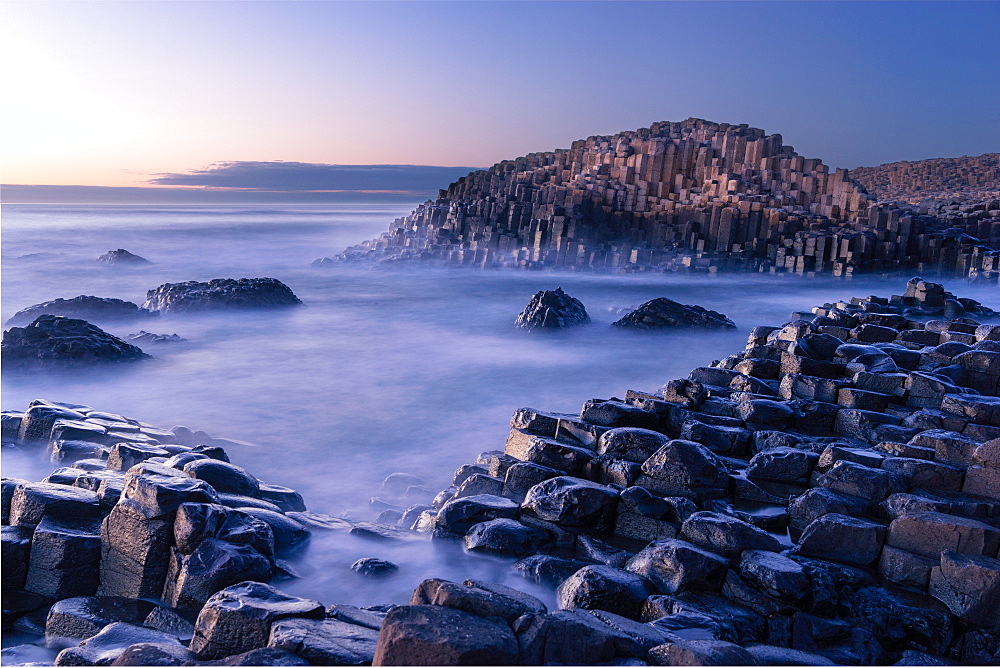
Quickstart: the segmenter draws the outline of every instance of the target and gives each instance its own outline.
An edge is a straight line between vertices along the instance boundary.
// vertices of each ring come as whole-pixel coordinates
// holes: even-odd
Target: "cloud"
[[[159,173],[147,182],[151,185],[263,190],[272,191],[433,191],[446,187],[455,180],[480,168],[470,167],[450,167],[415,165],[350,165],[273,161],[268,162],[248,161],[216,163],[206,168],[183,173]]]

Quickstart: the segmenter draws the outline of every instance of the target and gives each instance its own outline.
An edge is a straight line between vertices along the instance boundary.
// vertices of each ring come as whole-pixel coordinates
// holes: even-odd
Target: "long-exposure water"
[[[118,206],[6,205],[3,210],[2,313],[4,320],[32,303],[84,294],[143,302],[146,291],[166,282],[266,276],[284,281],[306,303],[302,308],[164,316],[135,323],[98,323],[119,336],[143,329],[160,334],[179,333],[187,342],[145,346],[156,359],[127,368],[54,375],[4,375],[2,408],[22,411],[36,397],[79,403],[165,427],[180,424],[256,445],[231,449],[230,458],[265,481],[298,489],[313,512],[371,518],[368,502],[385,476],[398,470],[424,477],[432,489],[446,488],[455,469],[485,451],[503,448],[512,412],[520,406],[574,413],[590,398],[620,396],[628,389],[652,391],[668,380],[743,348],[750,327],[787,322],[790,312],[854,296],[899,294],[907,277],[809,278],[786,275],[631,275],[431,269],[381,270],[349,265],[313,269],[311,261],[377,235],[413,205],[361,202],[318,206]],[[296,565],[303,578],[282,583],[283,590],[329,603],[371,604],[407,601],[415,585],[427,577],[482,578],[528,586],[509,569],[509,561],[466,557],[458,546],[430,542],[376,543],[338,533],[317,533]],[[637,334],[608,328],[619,310],[660,296],[721,311],[738,323],[737,331]],[[513,330],[513,321],[535,291],[561,287],[586,305],[594,323],[566,332],[527,334]],[[3,475],[39,480],[53,469],[41,453],[3,452]],[[350,571],[351,562],[363,556],[383,557],[401,565],[398,575],[374,583]],[[107,267],[94,261],[99,254],[123,247],[156,263],[138,268]],[[1000,310],[997,287],[945,281],[946,288]]]

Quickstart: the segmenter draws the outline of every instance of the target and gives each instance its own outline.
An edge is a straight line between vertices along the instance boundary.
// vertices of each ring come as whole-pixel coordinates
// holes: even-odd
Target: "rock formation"
[[[986,203],[972,216],[943,220],[889,204],[879,204],[842,169],[832,171],[819,160],[798,155],[776,135],[743,125],[720,124],[693,118],[679,123],[663,122],[636,131],[575,141],[571,148],[523,156],[465,176],[403,218],[397,219],[381,237],[347,249],[329,261],[426,262],[483,267],[590,269],[624,271],[721,270],[782,271],[848,274],[853,272],[913,268],[925,273],[968,275],[1000,280],[1000,200]],[[325,258],[313,266],[329,264]]]
[[[851,170],[850,176],[880,200],[897,200],[916,205],[948,204],[952,203],[967,204],[1000,199],[1000,153],[989,153],[974,157],[944,158],[888,163],[873,167],[861,167]]]
[[[146,344],[155,344],[183,342],[188,340],[176,334],[155,334],[142,330],[139,332],[126,335],[126,339],[139,345]]]
[[[141,308],[134,303],[114,298],[80,295],[70,299],[60,298],[30,306],[15,313],[5,324],[14,325],[29,323],[39,316],[44,314],[91,320],[99,322],[124,320],[153,317],[157,315],[154,311]]]
[[[0,352],[3,364],[10,370],[24,370],[42,367],[73,368],[98,364],[132,362],[151,358],[139,348],[122,340],[83,320],[51,315],[41,315],[25,327],[13,327],[4,332]]]
[[[564,328],[589,323],[590,319],[583,304],[578,300],[565,293],[560,287],[555,290],[540,291],[535,293],[524,310],[520,313],[515,322],[515,328],[526,330],[541,329],[553,329]]]
[[[270,308],[303,304],[286,285],[274,278],[242,278],[240,279],[214,279],[207,282],[191,281],[173,284],[168,283],[148,292],[144,308],[166,312],[191,312],[221,309]]]
[[[97,261],[102,263],[114,265],[130,265],[135,266],[152,264],[149,260],[134,254],[124,249],[120,249],[110,251],[98,257]]]
[[[692,328],[703,329],[735,329],[735,324],[723,314],[695,305],[683,305],[666,298],[659,298],[648,301],[613,323],[612,327],[648,330]]]

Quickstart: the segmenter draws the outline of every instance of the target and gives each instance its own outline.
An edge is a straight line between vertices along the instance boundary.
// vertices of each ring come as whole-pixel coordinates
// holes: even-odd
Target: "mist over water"
[[[143,302],[146,291],[166,282],[266,276],[284,281],[305,304],[304,308],[166,316],[132,322],[98,324],[119,337],[142,329],[159,334],[179,333],[187,342],[144,346],[157,359],[131,367],[56,375],[3,376],[2,408],[21,411],[35,398],[81,403],[167,428],[180,424],[257,446],[230,448],[230,458],[263,480],[300,490],[310,511],[370,519],[368,500],[386,475],[400,470],[422,476],[435,491],[448,485],[455,469],[485,451],[503,448],[512,412],[520,406],[574,413],[590,398],[622,397],[627,388],[652,392],[665,382],[741,349],[752,326],[786,322],[791,311],[855,296],[900,294],[907,277],[842,280],[775,275],[612,275],[431,269],[377,270],[347,265],[316,270],[310,262],[377,235],[413,205],[371,203],[309,206],[103,206],[7,205],[3,209],[2,318],[42,301],[85,294]],[[311,546],[295,564],[304,578],[279,585],[286,591],[332,603],[370,604],[407,601],[414,586],[427,577],[492,579],[528,587],[508,569],[509,561],[464,556],[459,546],[425,542],[390,544],[315,532]],[[634,307],[657,296],[721,311],[737,322],[737,331],[647,334],[610,330],[616,309]],[[560,288],[584,302],[594,323],[566,332],[527,334],[514,331],[512,322],[536,290]],[[4,451],[3,476],[41,479],[53,468],[41,455]],[[348,570],[353,560],[368,556],[384,557],[401,565],[398,575],[375,583]],[[135,269],[102,266],[96,256],[121,247],[156,263]],[[997,288],[945,281],[946,288],[1000,310]],[[550,604],[552,594],[536,591]]]

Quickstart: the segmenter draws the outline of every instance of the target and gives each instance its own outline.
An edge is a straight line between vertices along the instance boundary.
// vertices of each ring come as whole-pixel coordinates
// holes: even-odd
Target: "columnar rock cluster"
[[[1000,198],[1000,153],[989,153],[978,156],[965,156],[958,158],[940,158],[917,161],[904,161],[884,164],[874,167],[861,167],[851,170],[850,175],[880,200],[901,200],[913,204],[990,199]]]
[[[663,122],[643,129],[573,142],[572,148],[529,155],[469,174],[405,217],[396,220],[380,238],[346,249],[337,259],[389,262],[425,261],[482,267],[642,270],[768,270],[843,274],[851,272],[913,267],[925,272],[1000,275],[1000,202],[990,208],[985,234],[961,242],[956,250],[943,253],[946,223],[887,205],[874,214],[867,213],[874,201],[844,170],[831,171],[820,160],[801,157],[778,136],[754,128],[690,119],[679,123]]]

